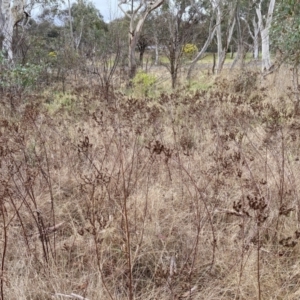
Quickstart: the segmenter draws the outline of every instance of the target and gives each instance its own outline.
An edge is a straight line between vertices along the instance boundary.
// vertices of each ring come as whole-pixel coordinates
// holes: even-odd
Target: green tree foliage
[[[108,38],[117,38],[120,46],[122,50],[120,60],[120,62],[123,67],[127,65],[128,65],[128,33],[129,21],[127,17],[122,17],[113,20],[107,25],[108,27],[108,35],[107,33]]]
[[[56,5],[44,8],[40,15],[34,19],[31,19],[29,29],[28,27],[26,38],[23,44],[19,45],[19,48],[21,45],[23,55],[22,60],[24,62],[37,63],[42,65],[48,62],[49,60],[48,54],[51,52],[60,52],[64,47],[66,40],[64,32],[64,28],[57,18],[56,16],[59,14],[59,7]]]
[[[274,48],[280,53],[283,61],[287,61],[293,65],[298,66],[300,62],[300,2],[296,0],[285,0],[278,3],[275,13],[274,21],[272,25],[272,39]]]
[[[71,9],[72,20],[72,24],[75,48],[80,49],[84,51],[93,51],[101,43],[101,39],[108,29],[106,24],[103,20],[103,17],[100,12],[95,6],[92,2],[84,0],[80,0],[72,4]],[[70,27],[69,26],[69,16],[68,9],[64,9],[59,15],[59,18],[66,28]]]

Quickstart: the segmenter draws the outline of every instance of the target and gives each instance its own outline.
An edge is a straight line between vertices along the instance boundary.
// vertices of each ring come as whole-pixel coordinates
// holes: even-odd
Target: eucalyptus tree
[[[205,38],[203,42],[199,48],[200,49],[196,56],[194,57],[189,67],[187,74],[187,79],[189,80],[195,67],[197,63],[205,54],[205,53],[213,40],[216,30],[216,9],[212,4],[210,1],[204,1],[193,1],[194,7],[198,12],[202,12],[199,14],[201,17],[199,23],[205,26],[201,26],[202,36],[204,31]]]
[[[129,70],[128,75],[130,81],[135,76],[136,72],[137,65],[135,56],[135,52],[138,41],[144,24],[146,20],[150,13],[158,8],[163,4],[165,0],[155,0],[151,1],[145,0],[119,0],[119,7],[124,14],[129,20],[128,41],[128,66]]]
[[[66,8],[59,13],[58,16],[64,27],[69,28],[70,32],[70,39],[73,47],[77,52],[80,48],[84,51],[86,51],[89,53],[95,52],[97,47],[102,37],[108,29],[99,10],[95,6],[93,3],[87,0],[78,0],[71,5],[70,9]]]
[[[299,1],[287,0],[285,1],[280,1],[277,6],[274,13],[274,21],[272,24],[271,31],[272,43],[277,52],[277,56],[278,64],[280,65],[284,63],[288,64],[292,70],[292,75],[293,91],[296,98],[295,107],[295,112],[299,114],[300,102],[300,88],[299,77],[300,55],[300,5]]]
[[[126,77],[126,71],[128,64],[128,32],[129,22],[128,18],[124,16],[113,20],[107,24],[108,28],[108,34],[110,37],[115,36],[117,36],[121,49],[122,50],[120,54],[120,65],[122,69],[124,77]]]
[[[236,43],[236,55],[232,64],[231,67],[232,68],[236,66],[239,61],[241,67],[243,67],[246,54],[250,49],[253,51],[253,56],[255,59],[258,58],[258,49],[259,43],[258,45],[259,30],[258,26],[256,22],[256,13],[253,4],[247,0],[240,0],[237,2],[236,13],[236,23],[234,35],[233,39]]]
[[[158,8],[157,10],[149,15],[145,21],[144,25],[138,40],[137,42],[136,49],[138,50],[139,54],[139,64],[142,68],[143,66],[144,55],[148,47],[151,46],[155,45],[155,38],[157,30],[157,24],[156,20],[158,19],[156,17],[159,10]]]
[[[300,30],[299,32],[300,24],[300,1],[287,0],[285,1],[280,1],[277,6],[274,13],[274,21],[272,25],[271,32],[272,42],[274,46],[279,51],[281,60],[283,62],[287,62],[292,65],[296,66],[300,64]]]
[[[172,82],[172,88],[176,87],[178,76],[178,74],[184,60],[183,54],[184,46],[189,43],[196,43],[201,31],[199,26],[201,26],[201,21],[206,18],[201,10],[195,8],[196,3],[188,0],[168,0],[162,7],[155,23],[158,24],[156,33],[158,38],[158,43],[163,50],[164,54],[168,60],[168,62],[163,63],[170,73]]]
[[[42,9],[39,14],[30,20],[28,28],[26,32],[26,38],[24,42],[21,46],[21,48],[24,47],[27,51],[23,54],[22,60],[30,63],[37,64],[42,64],[48,59],[48,55],[51,51],[57,53],[63,46],[65,44],[65,40],[63,32],[64,29],[63,26],[59,26],[56,18],[59,12],[59,5],[50,5]]]
[[[160,51],[159,38],[159,33],[161,30],[161,25],[160,20],[161,20],[160,16],[161,10],[160,8],[151,13],[147,18],[144,24],[141,34],[137,43],[137,49],[139,52],[139,63],[143,68],[143,60],[144,54],[147,48],[151,46],[151,49],[153,49],[155,53],[154,61],[153,61],[155,65],[159,65],[159,55]]]
[[[20,25],[24,26],[27,22],[30,15],[30,10],[29,12],[30,6],[26,4],[26,0],[0,0],[0,37],[2,41],[2,50],[6,57],[11,61],[13,60],[13,50],[12,48],[14,28]]]
[[[226,54],[229,48],[232,38],[234,30],[236,23],[236,12],[238,4],[238,0],[210,0],[213,6],[216,10],[216,26],[217,48],[217,73],[221,73],[226,58]]]
[[[259,23],[260,19],[258,18],[257,9],[259,9],[259,16],[261,13],[263,19],[265,19],[265,15],[268,13],[268,9],[269,5],[268,1],[252,0],[253,1],[244,0],[240,0],[241,3],[240,8],[241,13],[240,16],[241,22],[244,23],[248,30],[249,35],[252,40],[253,53],[253,57],[255,60],[259,60],[260,37],[260,31],[261,27]]]
[[[260,0],[257,4],[255,0],[256,8],[256,12],[258,19],[258,23],[261,37],[262,51],[262,70],[269,70],[272,65],[271,61],[270,52],[270,32],[272,19],[275,6],[276,0]],[[266,14],[263,14],[262,7],[263,3],[268,3],[268,10]]]
[[[269,40],[269,36],[268,31],[271,25],[273,9],[275,4],[275,0],[254,0],[250,1],[246,0],[238,0],[237,3],[235,13],[235,31],[233,32],[233,36],[236,41],[237,47],[237,54],[233,63],[232,67],[236,65],[237,61],[239,61],[243,64],[246,51],[251,48],[253,52],[253,59],[259,59],[259,52],[260,42],[261,40],[262,56],[262,61],[263,69],[268,69],[271,65],[270,61]]]
[[[255,10],[252,9],[242,13],[240,17],[242,23],[244,23],[248,30],[248,32],[252,40],[253,46],[253,57],[256,61],[259,57],[259,32],[260,34],[259,26],[256,13]],[[253,3],[249,2],[247,2],[251,5]]]

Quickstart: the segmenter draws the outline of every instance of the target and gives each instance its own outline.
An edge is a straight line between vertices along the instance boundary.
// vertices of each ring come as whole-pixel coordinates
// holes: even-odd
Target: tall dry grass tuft
[[[152,98],[139,99],[114,93],[114,103],[103,102],[98,87],[78,87],[70,91],[73,101],[72,106],[63,105],[50,108],[46,93],[13,109],[3,101],[0,119],[0,206],[1,258],[0,291],[2,299],[158,299],[297,299],[300,274],[298,266],[299,244],[299,124],[293,100],[290,96],[287,81],[286,92],[270,84],[281,77],[261,78],[259,74],[247,72],[231,80],[219,78],[209,90],[192,92],[186,89]]]

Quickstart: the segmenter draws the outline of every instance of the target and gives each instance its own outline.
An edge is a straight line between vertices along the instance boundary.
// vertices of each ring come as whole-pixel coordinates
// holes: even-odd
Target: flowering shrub
[[[183,49],[183,53],[188,59],[192,59],[194,55],[198,52],[198,49],[196,45],[194,44],[186,44]]]

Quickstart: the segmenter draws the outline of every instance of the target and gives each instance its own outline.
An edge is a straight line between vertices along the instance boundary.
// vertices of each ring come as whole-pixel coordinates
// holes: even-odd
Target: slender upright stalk
[[[258,240],[257,245],[257,274],[258,290],[258,300],[261,300],[261,291],[260,274],[260,224],[257,224],[257,236]]]
[[[5,259],[7,247],[7,226],[5,216],[5,210],[3,202],[1,205],[1,211],[3,223],[3,229],[4,239],[3,244],[4,242],[3,249],[3,250],[1,262],[1,273],[0,284],[0,288],[1,300],[4,300],[4,281],[5,263]]]
[[[74,37],[73,33],[72,18],[71,9],[70,0],[68,0],[68,9],[69,17],[70,33],[71,43],[71,47],[74,48]]]

